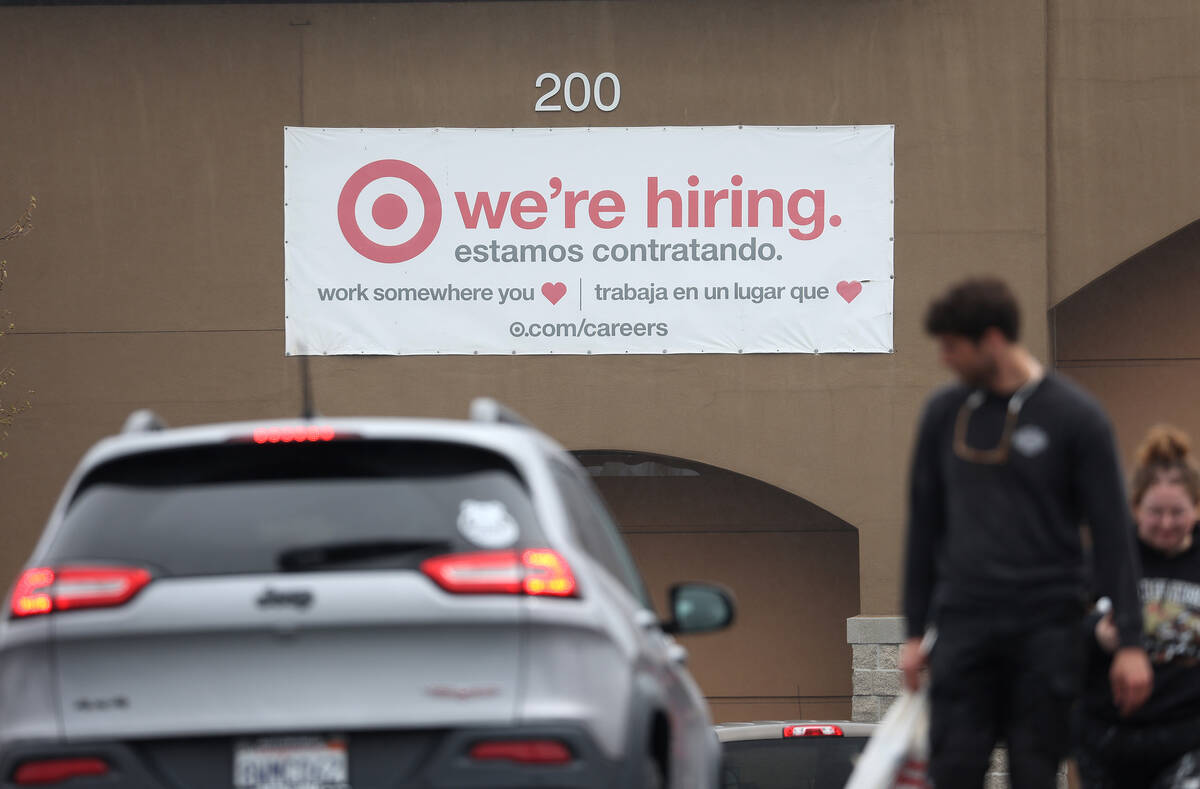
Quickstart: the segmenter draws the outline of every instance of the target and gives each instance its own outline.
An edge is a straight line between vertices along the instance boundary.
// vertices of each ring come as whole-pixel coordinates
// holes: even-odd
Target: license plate
[[[340,738],[270,738],[240,742],[235,745],[233,784],[238,789],[350,789],[348,781],[348,754],[345,740]]]

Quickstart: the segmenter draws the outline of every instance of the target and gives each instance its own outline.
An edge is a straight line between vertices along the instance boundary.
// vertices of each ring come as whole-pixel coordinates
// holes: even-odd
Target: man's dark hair
[[[956,285],[930,305],[925,318],[925,330],[931,335],[952,335],[965,337],[977,343],[989,328],[997,328],[1011,343],[1019,339],[1020,317],[1017,301],[1007,284],[997,278],[977,278],[968,280]]]

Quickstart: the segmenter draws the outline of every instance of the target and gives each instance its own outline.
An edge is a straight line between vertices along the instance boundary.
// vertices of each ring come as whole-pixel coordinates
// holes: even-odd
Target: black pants
[[[1079,745],[1076,754],[1083,789],[1151,789],[1187,754],[1200,748],[1200,720],[1188,720],[1154,724],[1132,725],[1083,716],[1079,728]]]
[[[1083,650],[1080,615],[1074,611],[1037,622],[1025,617],[944,612],[938,619],[938,637],[931,656],[931,776],[938,789],[981,789],[989,765],[991,752],[1000,740],[1008,744],[1010,784],[1021,789],[1054,789],[1059,763],[1067,757],[1071,742],[1072,708],[1082,684]]]

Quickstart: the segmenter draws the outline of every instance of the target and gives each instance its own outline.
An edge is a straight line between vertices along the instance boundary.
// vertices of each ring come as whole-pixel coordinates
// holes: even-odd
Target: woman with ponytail
[[[1105,677],[1109,658],[1117,646],[1117,633],[1110,616],[1098,612],[1088,621],[1089,635],[1094,647],[1090,684],[1084,700],[1078,762],[1085,789],[1133,789],[1156,786],[1170,786],[1173,765],[1190,752],[1200,748],[1200,550],[1194,536],[1200,501],[1200,468],[1194,459],[1187,436],[1175,428],[1160,426],[1152,429],[1140,448],[1132,486],[1132,501],[1143,570],[1140,588],[1144,623],[1143,640],[1154,670],[1154,688],[1148,701],[1129,717],[1121,717],[1113,705]]]

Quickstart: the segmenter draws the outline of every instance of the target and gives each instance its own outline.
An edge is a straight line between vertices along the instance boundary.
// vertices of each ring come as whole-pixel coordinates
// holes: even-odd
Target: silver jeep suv
[[[133,415],[121,435],[97,443],[71,477],[33,554],[11,591],[8,615],[0,622],[0,785],[174,789],[373,789],[377,787],[716,787],[720,754],[702,696],[683,665],[685,653],[669,634],[719,629],[732,621],[733,607],[727,592],[706,584],[675,586],[669,622],[656,617],[625,546],[585,472],[566,451],[489,400],[479,400],[469,421],[362,419],[226,424],[167,430],[145,411]]]

